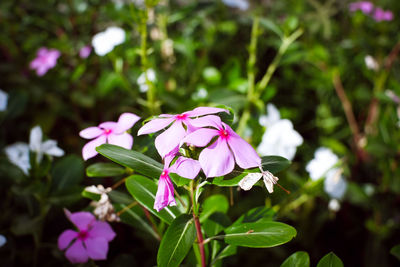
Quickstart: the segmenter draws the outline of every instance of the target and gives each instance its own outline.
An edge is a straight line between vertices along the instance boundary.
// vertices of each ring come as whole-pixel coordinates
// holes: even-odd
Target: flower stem
[[[198,207],[196,202],[196,198],[194,194],[196,190],[196,186],[194,181],[192,179],[190,186],[190,191],[192,202],[192,209],[193,217],[195,224],[199,249],[200,252],[201,264],[202,267],[206,267],[206,263],[204,245],[204,241],[200,223],[198,215]]]

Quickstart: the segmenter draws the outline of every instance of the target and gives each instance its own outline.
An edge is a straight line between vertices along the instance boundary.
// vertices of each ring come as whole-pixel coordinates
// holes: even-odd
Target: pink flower
[[[91,46],[87,45],[83,47],[82,47],[79,52],[79,54],[80,58],[85,59],[90,55],[92,50]]]
[[[192,125],[195,127],[214,127],[212,128],[201,128],[187,135],[181,142],[200,147],[204,147],[210,143],[216,136],[217,138],[212,144],[202,150],[199,156],[199,162],[203,170],[207,177],[214,177],[226,175],[233,170],[236,162],[241,168],[246,169],[256,167],[261,164],[261,159],[251,145],[249,144],[233,131],[227,124],[223,123],[219,117],[213,115],[209,115],[192,121]]]
[[[177,147],[181,141],[188,133],[192,132],[197,129],[192,126],[192,122],[196,119],[192,119],[192,118],[201,116],[209,114],[213,114],[221,112],[225,112],[230,113],[226,110],[221,108],[205,107],[198,107],[191,111],[188,111],[181,114],[172,115],[168,114],[162,114],[157,118],[150,121],[138,130],[138,135],[147,134],[157,132],[166,127],[172,125],[155,139],[155,145],[158,152],[161,156],[163,158],[169,153]],[[183,127],[186,126],[186,129]]]
[[[43,76],[49,69],[54,68],[57,62],[57,60],[60,56],[61,54],[58,50],[54,49],[48,49],[43,47],[38,50],[36,58],[32,61],[31,60],[30,67],[31,69],[36,70],[37,75],[39,76]]]
[[[119,117],[118,122],[105,122],[101,123],[98,127],[90,127],[83,130],[78,134],[83,138],[88,139],[96,138],[89,142],[83,147],[82,152],[83,159],[86,160],[93,157],[97,155],[96,147],[102,144],[107,143],[123,147],[127,149],[131,148],[133,144],[133,137],[129,134],[125,132],[132,127],[140,118],[136,115],[132,113],[124,113]]]
[[[393,14],[392,12],[388,10],[386,11],[381,8],[377,7],[374,12],[373,16],[374,20],[378,22],[383,21],[389,21],[393,20]]]
[[[112,241],[116,235],[115,233],[107,222],[97,221],[91,213],[87,212],[80,212],[72,213],[66,212],[69,220],[77,227],[78,231],[76,231],[69,229],[64,231],[58,238],[58,247],[61,251],[66,249],[65,255],[71,263],[83,263],[87,262],[89,258],[93,260],[104,260],[107,258],[108,248],[108,242]]]
[[[373,3],[372,3],[368,1],[360,1],[358,2],[354,2],[349,5],[349,10],[352,12],[356,12],[354,11],[360,10],[365,14],[370,14],[372,11],[374,7]]]

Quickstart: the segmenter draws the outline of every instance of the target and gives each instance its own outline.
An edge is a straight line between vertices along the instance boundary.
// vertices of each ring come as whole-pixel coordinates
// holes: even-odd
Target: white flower
[[[6,244],[7,240],[5,236],[4,235],[0,235],[0,247],[4,246]]]
[[[340,199],[342,198],[347,188],[347,183],[346,181],[341,174],[341,170],[337,168],[331,170],[326,174],[326,178],[324,182],[324,189],[325,191],[331,198]]]
[[[29,146],[30,150],[36,153],[36,159],[37,163],[40,163],[44,154],[51,156],[55,156],[59,157],[64,155],[64,151],[58,147],[57,146],[57,141],[53,140],[46,140],[46,141],[42,143],[42,138],[43,134],[41,129],[40,126],[36,126],[31,130],[30,135],[30,139]]]
[[[140,92],[142,92],[143,93],[148,91],[148,86],[146,82],[146,77],[144,72],[138,77],[137,82],[138,83]],[[151,82],[155,82],[156,80],[156,75],[154,70],[150,68],[146,71],[147,75],[147,79]]]
[[[7,93],[0,89],[0,111],[5,111],[7,107],[8,99],[8,95]]]
[[[261,169],[261,173],[250,173],[248,174],[238,183],[239,187],[246,191],[250,190],[256,182],[263,178],[264,183],[269,193],[273,193],[273,185],[275,185],[279,179],[273,175],[273,174],[268,171],[265,171]]]
[[[318,148],[314,155],[314,159],[309,162],[306,167],[306,169],[309,173],[312,180],[317,180],[321,178],[325,175],[327,175],[327,171],[331,169],[339,160],[337,156],[329,149],[324,147],[320,147],[322,148]]]
[[[340,207],[340,202],[336,199],[331,199],[328,205],[328,208],[332,211],[336,212],[339,211]]]
[[[106,194],[112,191],[111,187],[105,188],[101,185],[97,185],[97,187],[93,185],[89,187],[85,187],[85,191],[101,195],[99,201],[94,201],[90,204],[95,208],[93,212],[100,220],[106,220],[111,222],[116,221],[120,221],[120,219],[116,213],[114,212],[114,208],[110,201],[108,195]]]
[[[375,59],[370,55],[366,55],[364,59],[366,67],[369,69],[376,71],[379,70],[379,65]]]
[[[29,148],[28,144],[20,142],[10,145],[5,148],[5,152],[10,162],[17,166],[22,170],[24,174],[28,175],[29,169],[31,168],[30,164],[29,153]]]
[[[228,6],[233,8],[237,8],[241,10],[247,10],[249,6],[249,3],[245,0],[222,0],[224,4]]]
[[[267,106],[268,112],[268,116],[261,116],[259,120],[260,124],[267,127],[267,129],[262,137],[262,141],[257,148],[258,153],[263,156],[268,155],[276,155],[284,157],[290,160],[294,158],[298,145],[299,146],[303,143],[303,139],[299,133],[293,129],[293,125],[291,121],[286,119],[280,119],[280,115],[279,112],[274,105],[270,104]]]
[[[105,30],[105,31],[98,33],[92,37],[92,45],[94,48],[96,54],[100,56],[103,56],[110,52],[114,49],[114,47],[124,42],[125,40],[125,31],[122,29],[118,27],[110,27]]]

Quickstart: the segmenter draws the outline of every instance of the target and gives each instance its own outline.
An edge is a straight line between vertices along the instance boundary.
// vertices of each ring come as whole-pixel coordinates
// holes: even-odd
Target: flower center
[[[219,132],[219,136],[223,139],[228,139],[230,135],[229,135],[228,131],[224,130],[225,129],[220,129]]]
[[[166,177],[168,176],[169,172],[166,168],[165,170],[163,170],[162,174],[161,172],[161,177],[165,178]]]
[[[84,230],[81,230],[78,234],[78,239],[83,241],[87,239],[89,234],[88,231]]]
[[[108,135],[113,131],[110,129],[104,129],[104,133],[107,135]]]
[[[176,115],[175,119],[177,120],[181,120],[181,121],[186,119],[188,117],[187,114],[179,114],[177,115]]]

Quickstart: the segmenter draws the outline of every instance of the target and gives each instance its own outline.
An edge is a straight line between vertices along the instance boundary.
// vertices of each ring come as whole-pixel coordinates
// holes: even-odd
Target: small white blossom
[[[30,150],[36,153],[36,159],[37,163],[40,163],[42,159],[44,154],[51,156],[55,156],[59,157],[64,155],[64,151],[60,148],[57,145],[57,141],[53,140],[47,140],[43,142],[42,141],[43,134],[41,129],[40,126],[36,126],[31,130],[30,135],[30,141],[29,146]]]
[[[8,99],[8,95],[7,93],[0,89],[0,111],[5,111],[7,107]]]
[[[329,202],[328,206],[329,210],[336,212],[340,210],[340,206],[341,206],[339,201],[336,199],[331,199]]]
[[[10,162],[17,166],[22,170],[24,174],[28,175],[28,173],[31,167],[30,163],[29,154],[29,148],[28,144],[20,142],[10,145],[5,148],[5,152]]]
[[[146,75],[144,72],[138,77],[137,82],[138,83],[140,92],[142,92],[143,93],[148,91],[148,86],[146,82]],[[146,71],[147,75],[147,79],[151,82],[155,82],[156,80],[156,75],[154,70],[150,68]]]
[[[342,172],[340,169],[336,168],[331,170],[326,174],[326,178],[324,182],[324,189],[327,194],[332,198],[337,199],[341,199],[344,195],[346,191],[347,187],[347,183],[346,181],[341,174]]]
[[[237,8],[241,10],[247,10],[249,6],[249,3],[245,0],[222,0],[224,4],[228,6],[233,8]]]
[[[332,167],[338,163],[339,159],[330,149],[323,147],[319,148],[318,148],[314,155],[314,159],[309,162],[306,167],[307,172],[309,172],[309,174],[312,180],[317,180],[323,177]]]
[[[366,67],[369,69],[376,71],[380,70],[379,69],[379,65],[378,62],[370,55],[366,55],[364,59]]]
[[[93,36],[92,41],[92,45],[94,48],[96,54],[100,56],[103,56],[107,54],[113,50],[115,46],[119,45],[125,41],[125,31],[122,29],[118,27],[110,27],[105,30],[105,31],[97,33],[97,34]]]
[[[4,246],[6,244],[7,240],[5,236],[4,235],[0,235],[0,247]]]
[[[105,188],[101,185],[99,185],[95,186],[93,185],[85,188],[85,191],[101,195],[99,201],[92,201],[91,204],[95,208],[93,212],[100,220],[106,220],[110,222],[116,221],[120,221],[120,219],[116,213],[115,214],[114,208],[110,201],[109,197],[107,194],[113,190],[109,187]]]

